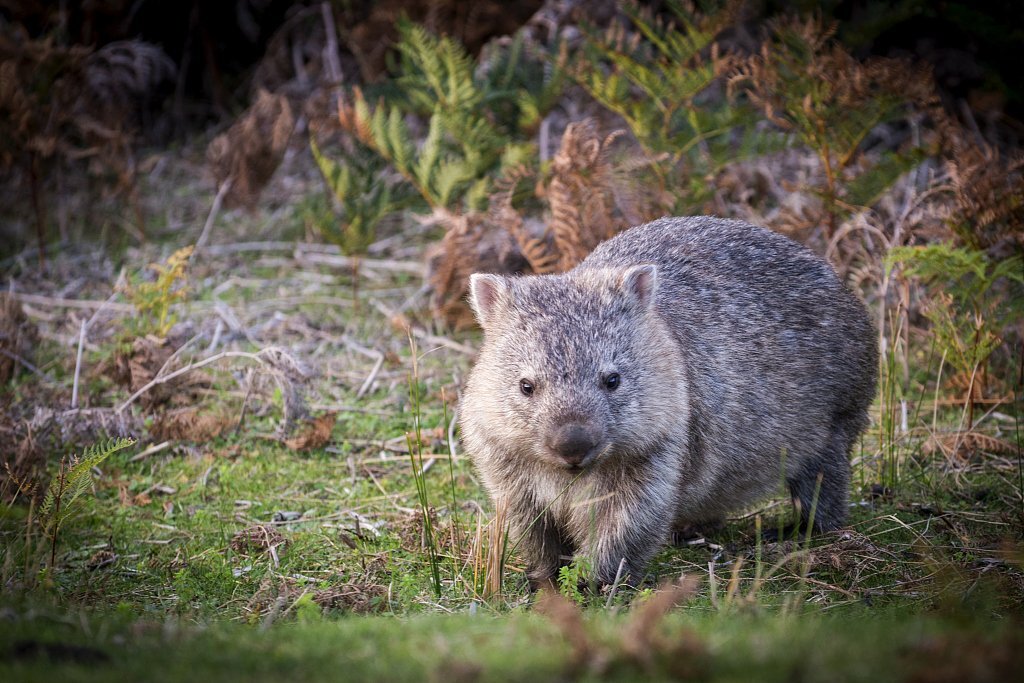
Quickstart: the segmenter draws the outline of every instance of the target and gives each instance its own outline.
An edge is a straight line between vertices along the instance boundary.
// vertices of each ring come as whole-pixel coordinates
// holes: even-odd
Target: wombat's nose
[[[551,432],[546,440],[546,444],[549,449],[563,458],[569,465],[578,466],[587,458],[598,444],[600,436],[594,428],[584,424],[576,423],[570,423],[559,426]]]

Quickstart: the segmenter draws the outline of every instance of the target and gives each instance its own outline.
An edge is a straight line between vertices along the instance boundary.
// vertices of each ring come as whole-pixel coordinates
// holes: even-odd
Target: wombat
[[[740,222],[710,217],[665,218],[630,229],[599,245],[581,264],[565,274],[519,277],[478,274],[471,276],[470,303],[484,331],[484,343],[467,383],[460,409],[463,441],[496,505],[503,506],[534,586],[556,578],[558,568],[578,552],[586,555],[597,583],[610,584],[619,575],[641,580],[647,564],[675,528],[719,524],[727,513],[776,492],[784,477],[805,524],[827,531],[843,524],[847,510],[850,449],[866,425],[877,377],[877,343],[867,311],[824,260],[781,234]]]

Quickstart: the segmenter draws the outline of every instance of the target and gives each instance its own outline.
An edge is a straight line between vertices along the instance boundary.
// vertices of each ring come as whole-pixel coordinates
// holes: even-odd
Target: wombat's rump
[[[662,219],[627,231],[601,245],[581,264],[566,274],[515,278],[474,274],[470,301],[485,332],[483,348],[468,380],[460,411],[463,440],[496,504],[504,506],[534,582],[554,578],[560,564],[577,552],[589,556],[598,582],[611,583],[623,558],[625,573],[637,579],[674,526],[716,523],[728,512],[774,492],[784,477],[807,522],[813,510],[814,526],[825,531],[843,524],[847,506],[850,449],[867,423],[876,380],[877,354],[873,330],[864,306],[841,283],[827,263],[802,246],[778,234],[743,223],[707,217]]]

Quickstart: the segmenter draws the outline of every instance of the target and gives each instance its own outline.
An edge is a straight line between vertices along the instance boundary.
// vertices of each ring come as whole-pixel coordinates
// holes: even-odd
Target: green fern
[[[886,267],[891,270],[897,263],[902,264],[905,274],[920,278],[929,291],[930,299],[922,309],[931,323],[937,346],[957,374],[969,382],[966,400],[968,405],[967,428],[972,426],[975,389],[993,352],[1003,343],[999,333],[1008,326],[1018,324],[1024,317],[1024,256],[1017,254],[997,262],[991,261],[984,251],[938,243],[920,247],[900,247],[892,249],[886,259]]]
[[[913,112],[924,112],[936,104],[930,76],[898,60],[877,58],[860,63],[833,39],[834,27],[825,26],[819,17],[804,20],[786,19],[772,23],[773,39],[736,69],[729,79],[730,92],[741,90],[773,124],[815,153],[821,164],[825,183],[814,190],[821,196],[832,233],[840,218],[852,211],[874,204],[901,175],[918,165],[929,153],[925,148],[916,145],[883,154],[880,160],[870,164],[864,153],[864,142],[879,124],[908,117]]]
[[[454,39],[434,36],[422,27],[403,20],[399,25],[397,88],[371,106],[358,88],[342,101],[339,113],[342,128],[352,134],[358,144],[335,166],[360,168],[357,157],[366,152],[399,174],[417,193],[422,204],[431,209],[443,209],[457,213],[485,209],[495,179],[508,169],[536,156],[535,147],[526,140],[559,97],[565,78],[563,50],[559,59],[527,50],[521,37],[493,49],[485,69]],[[318,162],[336,193],[343,205],[356,195],[370,192],[366,186],[344,176],[344,172],[324,162],[321,154]],[[424,117],[427,135],[417,143],[408,117]],[[385,202],[374,199],[367,210],[374,219]],[[373,173],[373,182],[379,182],[380,173]],[[352,205],[352,215],[363,215]]]
[[[336,223],[331,220],[317,223],[326,238],[337,244],[346,255],[353,256],[363,255],[376,238],[377,227],[383,219],[407,205],[409,200],[404,194],[395,191],[389,183],[379,180],[384,169],[378,158],[367,154],[352,153],[347,156],[344,163],[339,163],[323,155],[312,135],[309,143],[315,160],[340,209],[340,221]]]
[[[39,509],[39,518],[45,532],[51,541],[50,567],[54,567],[58,535],[64,524],[77,510],[75,503],[88,488],[92,482],[92,469],[98,466],[112,454],[135,444],[135,440],[131,438],[118,438],[87,448],[81,456],[61,460],[57,474],[51,481]]]
[[[752,109],[714,96],[714,88],[734,60],[719,53],[713,39],[729,23],[729,11],[721,10],[707,14],[694,13],[678,2],[669,3],[676,21],[670,23],[651,18],[638,4],[629,1],[622,6],[635,30],[631,32],[618,25],[602,35],[588,30],[585,51],[572,76],[601,105],[622,117],[649,158],[659,160],[651,167],[663,189],[670,189],[676,205],[664,208],[682,213],[700,207],[712,190],[707,178],[742,156],[777,148],[782,144],[778,137],[755,130]]]
[[[592,563],[588,557],[581,554],[576,554],[570,563],[559,568],[557,580],[559,591],[566,598],[578,605],[583,605],[587,596],[583,589],[592,574]]]

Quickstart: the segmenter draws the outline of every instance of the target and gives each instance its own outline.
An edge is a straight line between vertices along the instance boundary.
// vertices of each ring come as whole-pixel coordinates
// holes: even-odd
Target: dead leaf
[[[181,440],[201,443],[214,439],[234,424],[234,420],[227,416],[194,407],[186,407],[167,411],[158,415],[149,430],[151,435],[156,441]]]
[[[282,160],[295,125],[295,118],[287,98],[281,95],[260,90],[254,103],[232,126],[227,132],[213,139],[207,149],[207,160],[219,185],[231,179],[231,186],[225,197],[225,205],[229,207],[241,205],[252,206]]]
[[[117,354],[112,374],[113,379],[122,384],[127,384],[131,392],[135,392],[147,385],[164,369],[164,373],[177,368],[168,366],[168,361],[183,341],[175,339],[167,339],[148,335],[134,339],[130,352]],[[168,403],[175,405],[191,406],[197,401],[197,389],[208,388],[212,383],[209,375],[201,371],[191,371],[164,383],[155,385],[139,397],[139,402],[147,413],[158,406]]]
[[[271,525],[251,525],[235,533],[231,541],[231,548],[241,554],[266,553],[278,547],[287,545],[287,539]]]
[[[321,416],[305,422],[297,435],[284,441],[285,445],[291,450],[306,451],[322,448],[329,442],[337,417],[337,412],[328,412]]]

